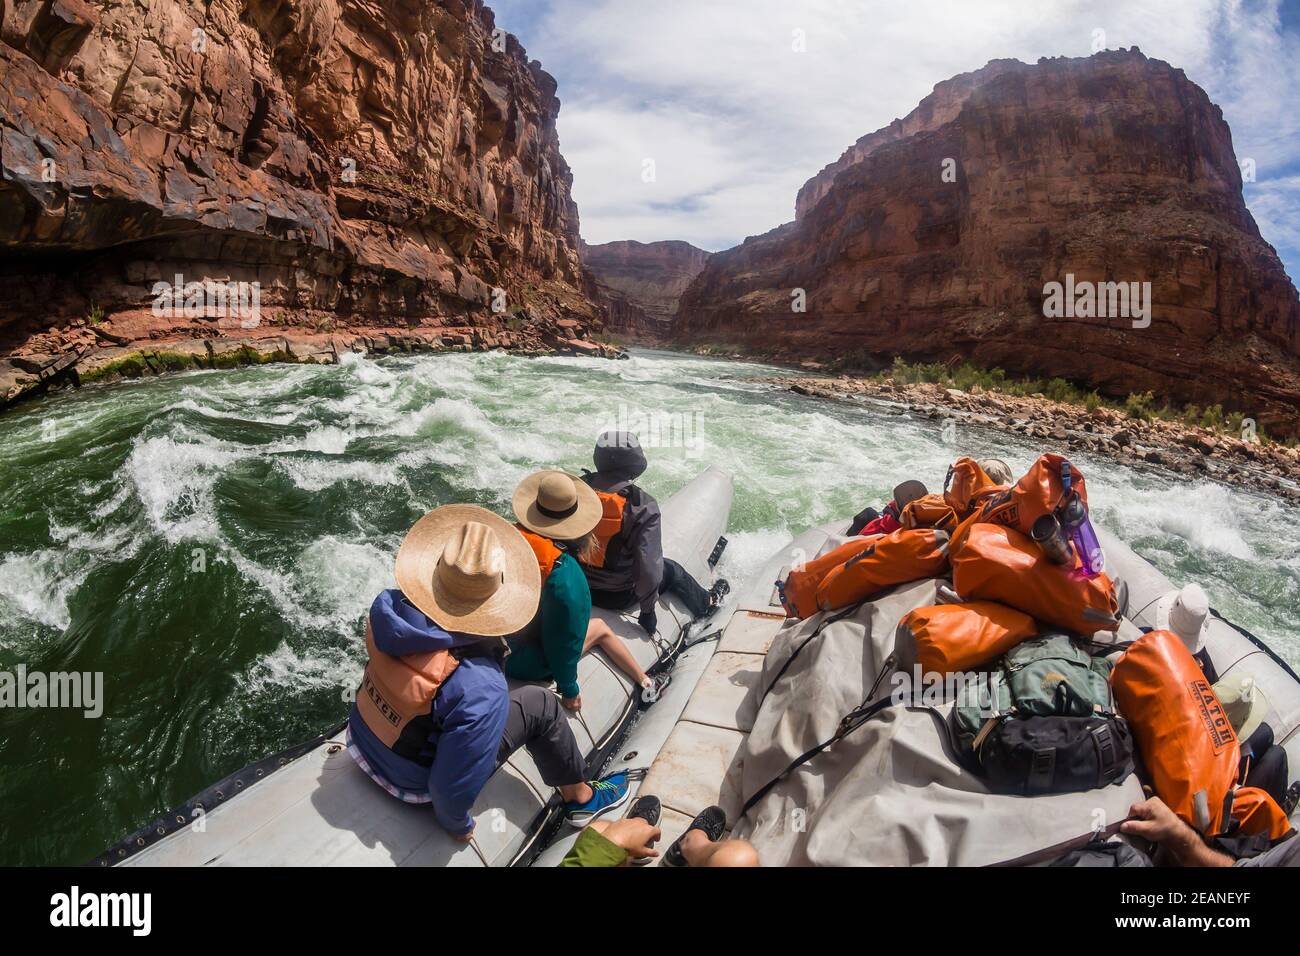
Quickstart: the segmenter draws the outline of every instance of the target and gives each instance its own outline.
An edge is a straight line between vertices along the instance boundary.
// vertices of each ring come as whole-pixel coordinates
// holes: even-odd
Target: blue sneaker
[[[564,808],[566,821],[572,826],[579,828],[584,827],[599,817],[620,806],[628,799],[630,788],[626,773],[620,772],[599,780],[588,782],[593,791],[592,799],[584,803],[565,803]]]

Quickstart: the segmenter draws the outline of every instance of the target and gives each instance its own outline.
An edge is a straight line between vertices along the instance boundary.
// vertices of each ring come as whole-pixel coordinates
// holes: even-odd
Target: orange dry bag
[[[816,591],[827,574],[861,552],[871,547],[882,536],[873,535],[865,537],[856,537],[821,556],[797,566],[791,570],[784,582],[778,582],[778,589],[788,617],[803,619],[817,613]]]
[[[876,539],[871,546],[852,557],[826,575],[816,592],[816,610],[833,610],[854,604],[889,586],[945,574],[948,564],[948,532],[931,529],[901,529]]]
[[[957,515],[940,494],[928,494],[908,503],[899,516],[899,522],[904,529],[937,528],[951,533],[957,525]]]
[[[1085,636],[1100,630],[1115,631],[1120,623],[1118,603],[1113,584],[1105,573],[1086,579],[1065,566],[1054,565],[1028,536],[1012,528],[976,521],[960,530],[965,534],[952,553],[953,586],[964,601],[983,600],[1000,602],[1027,613],[1041,623],[1048,624]]]
[[[1236,734],[1208,679],[1182,640],[1170,631],[1153,631],[1141,637],[1121,655],[1111,672],[1110,681],[1120,712],[1129,722],[1156,795],[1185,822],[1208,836],[1218,836],[1238,827],[1247,834],[1268,832],[1275,840],[1290,829],[1280,808],[1267,794],[1253,787],[1235,788],[1239,773],[1240,751]]]
[[[1066,459],[1056,454],[1043,454],[1029,471],[1012,488],[987,498],[980,512],[980,520],[1012,527],[1026,535],[1030,534],[1034,523],[1039,517],[1055,512],[1062,507],[1072,492],[1077,492],[1083,504],[1087,506],[1087,495],[1084,476]]]
[[[1231,813],[1232,818],[1241,833],[1250,834],[1266,833],[1271,841],[1276,841],[1287,835],[1292,829],[1289,819],[1284,811],[1265,790],[1255,787],[1240,786],[1233,791]]]
[[[916,660],[924,673],[952,674],[977,668],[1000,656],[1025,640],[1037,634],[1037,628],[1033,619],[1024,613],[994,602],[978,601],[965,604],[949,604],[915,609],[903,617],[900,627],[910,630],[916,649]]]
[[[949,468],[945,481],[944,500],[962,519],[970,514],[993,492],[1007,490],[1002,486],[997,485],[974,459],[962,457]]]

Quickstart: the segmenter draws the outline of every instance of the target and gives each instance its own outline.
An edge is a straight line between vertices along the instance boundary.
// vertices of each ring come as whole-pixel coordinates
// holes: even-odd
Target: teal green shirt
[[[557,559],[543,588],[540,601],[540,636],[538,640],[513,646],[504,666],[507,675],[522,680],[555,680],[559,694],[568,700],[580,694],[577,676],[578,662],[582,654],[591,613],[591,596],[586,577],[577,561],[566,553]]]

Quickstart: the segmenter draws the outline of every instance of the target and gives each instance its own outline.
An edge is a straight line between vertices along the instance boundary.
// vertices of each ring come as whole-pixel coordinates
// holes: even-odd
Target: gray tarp
[[[1074,838],[1122,819],[1143,794],[1135,774],[1119,784],[1085,793],[1027,797],[993,795],[955,760],[945,723],[950,704],[934,707],[897,705],[888,708],[778,784],[734,827],[734,834],[753,841],[765,865],[907,865],[974,866],[1002,862]],[[899,587],[826,627],[803,648],[764,700],[763,694],[794,651],[829,615],[819,615],[781,630],[766,657],[763,674],[745,702],[754,727],[737,756],[742,799],[747,799],[801,754],[834,735],[843,716],[863,702],[893,650],[897,623],[908,610],[935,603],[936,580]],[[886,674],[875,697],[889,693],[892,677]]]

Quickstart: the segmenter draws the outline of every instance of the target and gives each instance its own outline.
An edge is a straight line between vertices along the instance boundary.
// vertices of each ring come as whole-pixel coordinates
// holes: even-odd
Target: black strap
[[[1117,651],[1128,650],[1136,641],[1099,642],[1086,637],[1074,635],[1074,639],[1081,644],[1088,645],[1090,656],[1105,656]]]
[[[1114,726],[1109,718],[1105,722],[1093,728],[1091,734],[1097,752],[1099,777],[1097,783],[1098,787],[1108,784],[1112,779],[1120,764],[1119,749],[1115,741]]]
[[[891,698],[887,697],[873,703],[865,704],[851,712],[843,718],[835,735],[802,754],[787,766],[781,773],[758,789],[745,803],[741,812],[742,817],[765,796],[775,786],[795,770],[812,759],[855,730],[892,703]]]
[[[578,508],[578,503],[576,499],[573,505],[565,509],[554,510],[546,507],[538,501],[535,503],[538,511],[542,514],[550,518],[558,520],[566,518],[575,514]]]
[[[801,755],[776,777],[771,780],[750,797],[742,809],[742,817],[779,782],[794,770],[822,752],[864,723],[892,702],[890,696],[871,703],[884,678],[893,671],[894,654],[886,658],[872,686],[861,704],[842,719],[834,736]]]
[[[759,699],[758,706],[760,706],[786,672],[791,664],[803,649],[828,626],[850,615],[858,609],[858,605],[853,605],[837,614],[823,619],[782,665]]]
[[[1053,747],[1034,750],[1027,779],[1026,791],[1031,794],[1051,792],[1054,775],[1057,750]]]
[[[1073,850],[1082,848],[1095,840],[1105,840],[1119,832],[1123,823],[1127,822],[1133,817],[1125,817],[1124,819],[1104,828],[1034,851],[1012,859],[987,865],[991,867],[1013,867],[1030,866],[1054,860]]]

